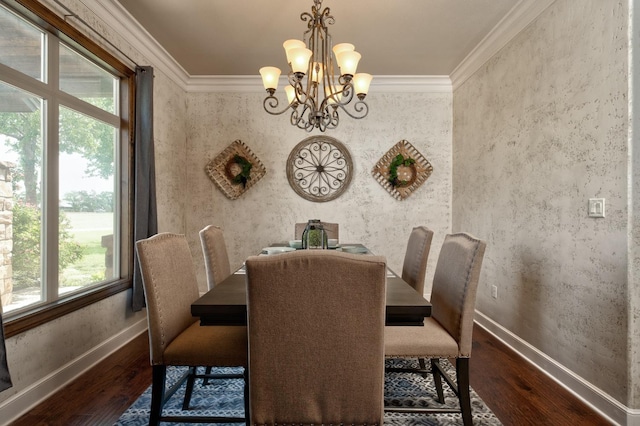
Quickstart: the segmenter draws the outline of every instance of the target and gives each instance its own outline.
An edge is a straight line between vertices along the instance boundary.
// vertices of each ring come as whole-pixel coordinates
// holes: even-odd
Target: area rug
[[[214,383],[203,387],[199,379],[196,383],[190,405],[189,415],[242,417],[244,413],[243,390],[243,381],[239,379],[214,380]],[[425,379],[420,374],[407,373],[385,373],[385,406],[425,407],[444,407],[435,400],[436,394],[431,374]],[[429,414],[399,413],[385,413],[384,423],[388,425],[417,426],[445,426],[462,424],[461,415],[453,413]],[[148,424],[151,393],[150,387],[140,397],[121,417],[115,425],[119,426],[135,426]],[[496,426],[502,424],[472,389],[471,394],[473,420],[474,426]],[[184,392],[184,384],[165,405],[163,415],[186,415],[181,409]],[[458,408],[458,403],[456,395],[444,384],[446,408]],[[417,366],[417,361],[398,359],[387,359],[387,367],[396,367]],[[178,368],[170,368],[167,373],[169,385],[181,375],[184,369]],[[445,360],[442,364],[454,378],[455,374],[453,367]],[[221,372],[234,372],[234,369],[217,369]]]

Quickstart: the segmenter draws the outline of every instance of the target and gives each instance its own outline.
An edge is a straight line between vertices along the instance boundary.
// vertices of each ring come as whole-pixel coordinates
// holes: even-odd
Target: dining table
[[[216,285],[191,304],[191,314],[200,319],[200,324],[204,326],[219,325],[247,325],[247,305],[246,274],[244,264],[228,277]],[[432,305],[399,275],[387,268],[386,279],[386,326],[423,326],[425,317],[430,317]],[[341,247],[365,247],[359,243],[350,245],[344,245]],[[357,251],[365,255],[370,252],[365,248]],[[276,256],[281,254],[271,254]]]

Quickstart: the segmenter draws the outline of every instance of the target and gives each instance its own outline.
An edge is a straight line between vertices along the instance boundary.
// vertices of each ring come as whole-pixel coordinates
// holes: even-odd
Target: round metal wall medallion
[[[287,177],[290,185],[297,194],[306,199],[315,202],[324,202],[332,200],[340,196],[348,187],[351,181],[353,166],[351,157],[346,147],[336,139],[325,136],[312,136],[302,141],[294,147],[287,160]]]

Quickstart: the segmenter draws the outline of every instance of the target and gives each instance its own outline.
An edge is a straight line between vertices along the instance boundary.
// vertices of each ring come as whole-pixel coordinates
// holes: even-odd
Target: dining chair
[[[409,237],[405,254],[402,272],[402,279],[413,287],[419,294],[423,295],[427,263],[434,232],[425,226],[413,227]]]
[[[194,265],[188,243],[184,235],[168,233],[161,233],[135,243],[141,271],[147,309],[148,330],[152,371],[152,389],[151,410],[149,424],[156,425],[160,422],[246,422],[246,418],[237,418],[185,416],[162,416],[162,410],[165,403],[186,380],[183,410],[188,409],[195,379],[206,375],[196,373],[196,366],[245,367],[245,374],[211,374],[209,378],[245,378],[245,408],[247,403],[246,369],[247,365],[247,329],[243,326],[200,326],[191,314],[189,305],[199,297]],[[165,391],[167,366],[186,366],[188,371],[169,389]]]
[[[214,288],[216,284],[221,282],[226,278],[231,275],[231,269],[223,231],[220,227],[213,225],[208,225],[199,232],[202,248],[207,279],[207,286],[208,290]],[[212,371],[212,367],[208,366],[205,371],[205,375],[210,375]],[[210,385],[209,377],[203,379],[202,385]]]
[[[213,225],[208,225],[199,232],[204,258],[208,289],[212,289],[216,284],[221,282],[231,274],[231,269],[227,250],[224,238],[224,233],[220,227]]]
[[[402,275],[402,279],[413,287],[420,295],[424,295],[424,287],[426,272],[428,258],[434,232],[430,229],[424,226],[413,227],[408,240],[403,264]],[[418,361],[421,369],[426,369],[426,360],[419,356]]]
[[[321,223],[326,234],[328,239],[334,239],[339,240],[339,224],[335,223],[321,222]],[[295,223],[295,233],[294,237],[301,240],[303,232],[307,226],[307,222],[303,223]]]
[[[384,368],[383,342],[385,314],[386,263],[384,257],[361,255],[322,250],[312,250],[265,256],[254,256],[246,259],[249,348],[249,384],[250,418],[252,425],[279,424],[367,424],[382,424],[383,414]]]
[[[446,236],[441,249],[435,271],[431,296],[432,316],[425,318],[424,327],[391,326],[385,327],[385,357],[390,358],[399,358],[414,357],[431,359],[431,372],[422,366],[418,369],[406,368],[388,368],[386,372],[414,372],[422,374],[432,373],[439,403],[444,403],[442,380],[443,378],[459,399],[459,411],[465,426],[472,424],[469,384],[469,361],[471,353],[474,309],[477,289],[486,243],[466,233],[457,233]],[[449,412],[449,409],[423,408],[385,407],[386,412]],[[455,359],[456,383],[449,377],[440,364],[439,359]]]

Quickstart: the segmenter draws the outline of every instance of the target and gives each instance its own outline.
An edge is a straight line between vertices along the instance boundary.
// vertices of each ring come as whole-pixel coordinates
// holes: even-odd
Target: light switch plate
[[[588,216],[594,218],[605,218],[605,198],[589,198]]]

